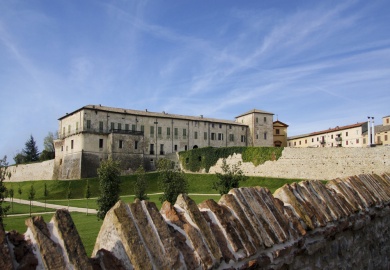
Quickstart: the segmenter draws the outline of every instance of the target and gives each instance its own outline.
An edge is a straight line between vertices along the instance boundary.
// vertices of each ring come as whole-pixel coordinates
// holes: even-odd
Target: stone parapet
[[[26,251],[34,249],[35,261],[27,251],[28,261],[21,254],[18,259],[26,265],[36,265],[43,268],[58,264],[59,268],[74,269],[155,269],[390,269],[390,174],[365,174],[330,180],[326,185],[317,180],[304,181],[281,187],[272,194],[267,188],[256,187],[232,189],[229,193],[223,196],[218,203],[213,200],[206,200],[198,205],[185,194],[179,196],[174,206],[165,201],[160,211],[153,202],[137,200],[130,204],[119,201],[107,214],[98,235],[92,257],[88,259],[70,216],[66,210],[58,210],[49,224],[45,225],[41,219],[29,219],[26,223],[29,229],[23,238],[17,241],[27,243]],[[16,258],[7,234],[0,230],[0,243],[4,243],[0,251],[5,259],[0,263],[9,264],[9,258]]]

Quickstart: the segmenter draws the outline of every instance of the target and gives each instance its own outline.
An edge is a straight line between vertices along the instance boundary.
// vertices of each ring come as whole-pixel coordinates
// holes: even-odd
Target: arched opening
[[[198,147],[199,146],[195,145],[194,144],[193,149],[197,149]]]
[[[275,141],[274,144],[275,147],[281,147],[282,143],[281,141]]]

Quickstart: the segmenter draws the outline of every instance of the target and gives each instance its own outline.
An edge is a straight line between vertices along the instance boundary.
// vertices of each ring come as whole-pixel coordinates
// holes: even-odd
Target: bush
[[[164,158],[158,160],[157,168],[160,173],[159,178],[159,187],[164,193],[160,198],[161,202],[167,201],[174,204],[179,194],[186,193],[188,192],[188,183],[183,172],[179,170],[174,169],[174,162]]]
[[[244,175],[244,174],[241,169],[239,169],[241,163],[236,164],[231,167],[226,163],[226,159],[223,159],[223,163],[221,167],[223,172],[222,174],[220,173],[216,173],[216,175],[218,179],[218,181],[214,182],[213,185],[213,189],[217,190],[221,195],[226,194],[232,189],[234,188],[238,188],[241,181],[245,181],[248,177]]]

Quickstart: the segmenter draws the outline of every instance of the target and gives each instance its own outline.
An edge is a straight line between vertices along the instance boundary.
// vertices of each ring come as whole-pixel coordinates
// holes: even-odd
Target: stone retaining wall
[[[9,180],[7,177],[6,181],[17,182],[25,181],[44,180],[52,180],[54,171],[54,159],[42,162],[29,164],[24,164],[9,166],[7,170],[11,173],[11,177]]]
[[[255,166],[251,163],[244,163],[240,154],[236,154],[226,159],[228,164],[233,164],[242,163],[241,168],[246,176],[263,176],[284,178],[313,179],[329,180],[339,177],[345,177],[350,175],[367,174],[380,174],[390,172],[390,147],[375,147],[371,148],[284,148],[282,155],[277,161],[268,161],[261,165]],[[220,159],[215,166],[210,168],[209,173],[221,172],[222,159]]]
[[[5,233],[0,227],[0,269],[13,265],[15,269],[22,266],[29,268],[92,269],[390,269],[390,174],[380,175],[362,175],[332,180],[325,185],[318,181],[305,181],[283,186],[272,195],[267,189],[259,187],[233,189],[218,202],[207,200],[198,205],[186,195],[180,195],[174,205],[165,201],[160,212],[154,203],[138,200],[130,204],[120,201],[107,213],[97,238],[92,257],[88,258],[70,216],[66,210],[58,210],[50,223],[45,223],[39,218],[28,219],[26,223],[28,229],[23,238],[15,232]]]

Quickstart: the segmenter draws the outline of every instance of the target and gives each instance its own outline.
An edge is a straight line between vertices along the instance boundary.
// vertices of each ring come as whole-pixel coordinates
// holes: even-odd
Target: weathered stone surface
[[[63,252],[61,247],[55,242],[51,238],[51,236],[48,228],[42,217],[32,217],[25,221],[26,226],[30,229],[34,237],[40,252],[41,257],[45,267],[48,269],[66,269],[66,264],[63,256]]]
[[[90,258],[90,263],[92,266],[94,270],[106,270],[111,269],[120,270],[124,270],[126,269],[122,263],[120,259],[116,258],[112,253],[104,249],[102,249],[97,252],[95,257],[91,259]]]
[[[89,262],[84,246],[81,240],[76,228],[70,215],[68,211],[64,209],[56,210],[52,220],[64,244],[64,248],[70,263],[73,265],[74,269],[86,270],[87,269],[93,269]]]
[[[11,251],[8,244],[7,245],[6,235],[4,230],[2,224],[0,224],[0,269],[11,269],[13,268],[12,264]]]
[[[17,263],[18,264],[17,269],[35,269],[38,264],[38,261],[36,257],[35,257],[33,253],[31,244],[27,241],[25,240],[23,235],[15,231],[11,231],[8,235],[8,239],[9,241],[13,246],[13,255]]]

